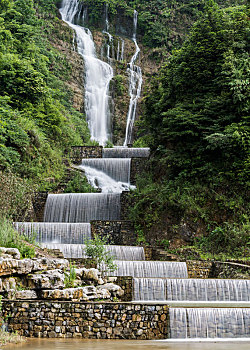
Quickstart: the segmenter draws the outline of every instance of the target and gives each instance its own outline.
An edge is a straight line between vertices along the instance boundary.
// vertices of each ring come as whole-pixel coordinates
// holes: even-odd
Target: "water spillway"
[[[136,301],[162,301],[166,300],[166,279],[160,278],[134,278],[134,287],[133,292],[134,290],[133,299]]]
[[[180,279],[178,280],[172,279],[167,281],[167,300],[180,301],[246,301],[250,301],[250,280],[240,280],[206,279]]]
[[[150,154],[150,148],[137,148],[119,147],[116,147],[112,148],[103,148],[103,150],[102,154],[103,158],[148,158]]]
[[[84,167],[88,167],[93,168],[100,171],[104,173],[113,179],[119,182],[129,183],[130,181],[130,173],[131,159],[127,159],[111,158],[106,159],[100,158],[101,159],[95,158],[97,159],[83,159],[80,167],[84,170]]]
[[[36,242],[64,244],[66,243],[83,244],[86,240],[91,239],[91,227],[90,223],[54,223],[32,222],[15,222],[14,225],[15,229],[21,234],[29,238],[35,238]]]
[[[122,276],[143,277],[147,277],[168,278],[187,278],[188,274],[187,273],[187,268],[186,263],[180,262],[158,261],[114,261],[117,266],[117,270],[109,274],[115,276]]]
[[[92,139],[98,141],[102,146],[110,139],[111,131],[111,122],[109,106],[109,102],[110,98],[109,93],[109,84],[113,76],[113,69],[109,64],[98,59],[96,55],[95,45],[90,30],[76,24],[82,21],[84,24],[84,13],[82,10],[82,4],[77,0],[63,0],[61,4],[60,12],[63,20],[75,31],[76,35],[77,47],[79,54],[83,57],[85,64],[85,111],[91,136]]]
[[[71,193],[69,194],[49,194],[45,205],[44,222],[56,222],[81,223],[89,222],[93,220],[120,220],[120,194],[113,194],[87,193]]]
[[[222,301],[234,301],[238,302],[243,301],[250,301],[250,280],[234,280],[212,279],[184,279],[180,278],[176,279],[144,278],[134,278],[134,300],[156,300],[179,301],[213,301],[217,302]]]
[[[126,246],[110,245],[106,245],[104,249],[112,255],[114,259],[121,260],[136,260],[141,259],[141,260],[145,259],[144,250],[142,247]],[[59,249],[63,254],[65,258],[72,258],[76,259],[81,258],[86,258],[85,249],[85,244],[59,244],[47,243],[43,243],[42,246],[49,249]]]
[[[192,338],[244,338],[249,337],[250,323],[250,308],[169,308],[170,320],[170,337],[179,339]]]

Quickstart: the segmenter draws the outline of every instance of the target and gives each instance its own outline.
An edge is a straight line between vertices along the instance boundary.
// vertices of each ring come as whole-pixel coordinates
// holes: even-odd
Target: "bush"
[[[18,234],[18,232],[13,228],[12,223],[5,218],[4,217],[0,217],[0,245],[1,247],[12,248],[16,248],[20,251],[22,259],[23,258],[33,258],[35,255],[35,248],[27,244],[24,237]]]
[[[109,244],[108,243],[108,238],[101,238],[100,236],[96,235],[93,240],[88,240],[85,244],[84,252],[87,258],[91,259],[95,266],[100,270],[101,270],[102,274],[109,272],[115,271],[117,267],[113,262],[114,258],[111,254],[111,253],[107,251],[105,245]]]

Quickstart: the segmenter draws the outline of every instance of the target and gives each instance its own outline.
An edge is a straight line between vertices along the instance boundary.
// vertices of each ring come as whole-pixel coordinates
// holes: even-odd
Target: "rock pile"
[[[102,300],[116,300],[124,294],[124,292],[121,287],[112,283],[108,283],[101,277],[101,273],[97,269],[77,268],[73,270],[74,274],[74,278],[71,277],[70,289],[67,282],[70,277],[70,266],[68,260],[55,258],[46,258],[20,259],[20,253],[17,249],[11,248],[0,248],[0,294],[7,299],[22,299],[30,300],[34,299],[57,300],[89,301]]]

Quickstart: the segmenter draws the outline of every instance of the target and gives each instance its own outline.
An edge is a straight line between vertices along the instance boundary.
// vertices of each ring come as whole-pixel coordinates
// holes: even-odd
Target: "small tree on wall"
[[[114,264],[114,256],[108,251],[107,250],[106,246],[108,243],[108,238],[103,238],[97,235],[95,235],[93,239],[86,241],[85,245],[84,252],[87,258],[91,259],[91,260],[96,267],[101,271],[102,275],[106,274],[108,272],[112,272],[116,270],[117,268],[116,264]]]

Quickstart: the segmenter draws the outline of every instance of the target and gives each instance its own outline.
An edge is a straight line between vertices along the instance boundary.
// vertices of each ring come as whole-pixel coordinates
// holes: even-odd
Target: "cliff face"
[[[76,110],[80,112],[84,112],[84,63],[83,59],[77,52],[76,44],[74,41],[74,31],[65,23],[61,20],[58,20],[53,23],[54,28],[53,29],[54,35],[50,36],[50,42],[55,49],[62,53],[64,58],[67,62],[68,68],[69,70],[67,78],[65,82],[69,89],[71,93],[72,105]]]

